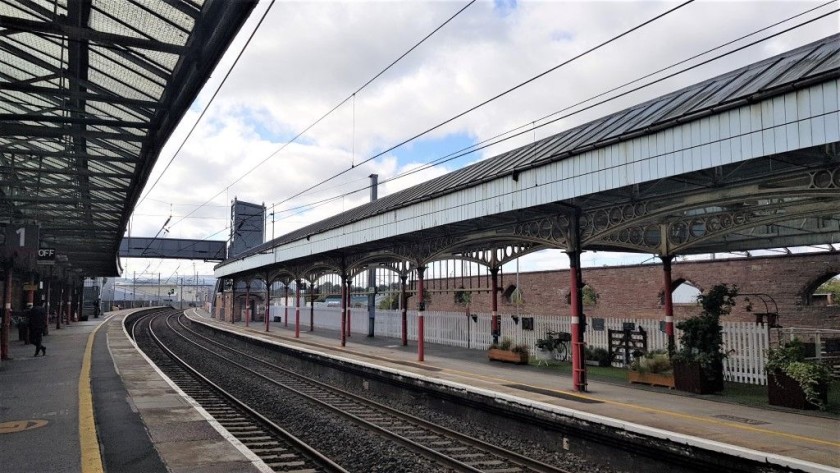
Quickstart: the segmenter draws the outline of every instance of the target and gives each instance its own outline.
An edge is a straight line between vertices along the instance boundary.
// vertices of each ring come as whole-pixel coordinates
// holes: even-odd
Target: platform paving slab
[[[122,326],[124,315],[113,319],[108,328],[108,341],[116,369],[121,373],[132,405],[144,422],[152,442],[170,472],[184,473],[194,471],[258,472],[267,470],[267,466],[237,442],[219,432],[202,412],[177,389],[164,380],[161,373],[133,346]]]

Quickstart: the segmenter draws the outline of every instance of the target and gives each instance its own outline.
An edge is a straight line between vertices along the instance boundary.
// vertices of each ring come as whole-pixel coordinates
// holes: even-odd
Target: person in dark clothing
[[[29,311],[29,323],[30,341],[35,345],[36,351],[34,356],[38,356],[39,351],[45,356],[46,352],[46,347],[42,345],[42,337],[45,331],[47,324],[46,313],[43,306],[43,302],[39,302],[36,306],[32,307]]]

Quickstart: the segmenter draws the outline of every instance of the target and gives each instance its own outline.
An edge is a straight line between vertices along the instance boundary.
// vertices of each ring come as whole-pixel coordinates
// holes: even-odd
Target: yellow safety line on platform
[[[99,328],[108,321],[104,321],[92,331],[88,338],[81,369],[78,388],[79,396],[79,432],[81,452],[81,473],[102,473],[104,469],[102,463],[94,418],[90,380],[92,351],[95,335]]]
[[[600,398],[567,391],[518,383],[527,386],[537,388],[573,396],[583,399],[596,401],[646,412],[659,413],[692,420],[697,420],[706,423],[722,425],[739,429],[800,440],[810,442],[840,447],[840,442],[836,442],[810,437],[764,429],[740,424],[708,417],[699,416],[661,409],[648,407]],[[509,383],[513,381],[509,380],[481,375],[474,373],[455,370],[448,368],[440,368],[440,369],[471,378],[483,378],[487,380],[504,383]]]

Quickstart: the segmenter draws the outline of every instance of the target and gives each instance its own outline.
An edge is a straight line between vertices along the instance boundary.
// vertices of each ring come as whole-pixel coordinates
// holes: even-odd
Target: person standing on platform
[[[42,338],[47,325],[46,313],[41,300],[33,307],[29,311],[29,325],[30,339],[31,343],[35,345],[36,351],[34,356],[37,356],[40,351],[45,357],[46,351],[46,347],[42,345]]]

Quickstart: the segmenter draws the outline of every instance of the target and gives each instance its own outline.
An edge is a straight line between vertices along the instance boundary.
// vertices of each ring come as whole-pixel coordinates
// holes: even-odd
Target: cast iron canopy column
[[[265,331],[269,333],[270,304],[270,293],[271,283],[270,276],[268,272],[266,272],[265,275],[266,288],[265,293]]]
[[[346,273],[342,271],[341,276],[341,328],[340,326],[341,334],[341,346],[344,347],[346,346],[346,323],[347,301],[347,291],[348,277]]]
[[[295,280],[296,287],[295,294],[296,299],[295,301],[296,305],[295,310],[295,338],[299,338],[300,334],[300,295],[301,285],[302,281],[299,278]]]
[[[570,285],[572,356],[573,390],[582,392],[586,390],[586,369],[584,361],[584,341],[585,319],[582,310],[582,292],[580,258],[581,253],[580,240],[579,212],[576,211],[570,218],[570,223],[567,254],[570,260]]]
[[[663,271],[664,283],[663,288],[665,315],[665,330],[667,338],[668,351],[669,355],[673,355],[675,347],[674,332],[673,307],[672,294],[672,277],[671,270],[672,256],[661,256],[663,267]]]
[[[405,273],[400,273],[400,295],[401,317],[401,325],[402,345],[407,347],[407,305],[406,284],[408,275]]]
[[[424,361],[424,313],[425,309],[424,294],[424,275],[426,267],[424,266],[417,266],[418,280],[417,290],[418,304],[418,361]]]

